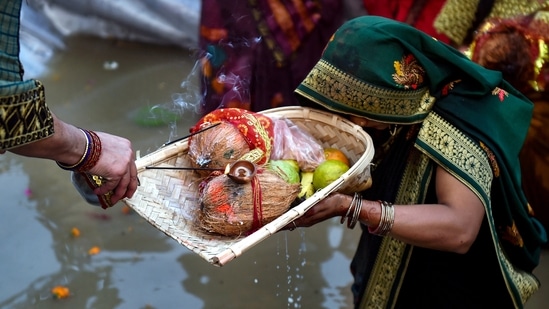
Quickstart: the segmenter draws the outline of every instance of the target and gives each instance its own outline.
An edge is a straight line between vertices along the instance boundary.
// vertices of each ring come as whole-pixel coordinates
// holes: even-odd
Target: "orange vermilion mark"
[[[221,204],[215,208],[216,210],[216,212],[229,214],[232,213],[232,209],[230,204]]]

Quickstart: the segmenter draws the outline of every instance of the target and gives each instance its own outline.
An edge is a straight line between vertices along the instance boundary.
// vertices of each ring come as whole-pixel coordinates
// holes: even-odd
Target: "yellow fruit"
[[[324,188],[337,179],[343,174],[349,170],[349,166],[343,162],[338,160],[326,160],[317,167],[313,173],[313,185],[316,190]]]
[[[313,182],[313,172],[306,172],[302,171],[300,175],[301,175],[301,190],[299,194],[298,193],[298,198],[304,197],[306,199],[313,195],[315,191],[314,189]]]
[[[338,160],[344,163],[349,167],[350,167],[350,162],[348,158],[341,150],[334,148],[325,148],[324,151],[325,160]]]

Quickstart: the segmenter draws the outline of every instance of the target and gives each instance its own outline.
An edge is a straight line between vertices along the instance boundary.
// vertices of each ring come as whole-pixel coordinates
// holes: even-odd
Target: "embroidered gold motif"
[[[538,57],[535,61],[534,72],[535,70],[534,79],[528,82],[532,85],[534,90],[539,91],[544,91],[546,86],[546,85],[542,84],[538,79],[543,68],[546,62],[549,62],[549,47],[547,43],[540,38],[538,41],[538,48],[539,50]],[[549,15],[549,12],[546,14]]]
[[[53,119],[45,100],[44,87],[40,81],[35,81],[36,87],[24,93],[14,95],[0,98],[0,149],[4,150],[19,146],[48,137],[54,133],[54,128]]]
[[[496,178],[499,177],[500,173],[499,167],[494,153],[481,141],[479,143],[481,148],[485,151],[491,164],[494,175]]]
[[[398,289],[400,282],[399,277],[405,274],[399,272],[407,262],[413,250],[406,250],[406,248],[412,246],[388,236],[383,239],[374,267],[359,308],[392,308],[391,299],[391,293]],[[400,205],[404,205],[421,203],[424,196],[424,191],[416,185],[422,183],[425,175],[430,173],[428,166],[431,161],[427,156],[418,151],[413,151],[409,158],[410,164],[407,165],[401,185],[395,201]]]
[[[446,150],[447,154],[446,158],[450,159],[453,163],[472,177],[484,192],[480,192],[469,185],[468,186],[482,198],[487,214],[492,214],[492,207],[490,203],[490,191],[493,174],[486,154],[484,150],[471,141],[450,124],[433,112],[426,119],[418,137],[418,141],[420,140],[436,149],[436,145],[442,145],[436,142],[444,139],[434,137],[441,134],[442,131],[446,133],[441,135],[455,136],[457,143],[454,142],[452,148],[457,148],[448,153],[449,149]],[[496,251],[499,261],[502,266],[503,277],[509,287],[509,291],[515,305],[524,304],[539,288],[539,283],[536,278],[532,274],[518,270],[510,263],[502,249],[495,225],[494,220],[492,215],[487,215],[492,238],[497,239],[496,244]],[[465,163],[478,161],[478,165],[475,166]],[[448,140],[444,143],[448,149]],[[477,160],[471,159],[473,157],[479,158]]]
[[[323,97],[340,105],[349,112],[360,114],[369,114],[378,119],[383,119],[388,122],[409,124],[421,122],[432,108],[435,102],[435,98],[431,96],[426,87],[422,87],[416,90],[405,90],[381,88],[365,82],[340,70],[322,59],[315,66],[300,85],[308,89],[296,89],[297,93],[321,105],[326,106],[325,102],[317,97]]]
[[[434,160],[454,167],[453,170],[460,171],[460,175],[451,173],[457,178],[461,180],[480,196],[490,197],[490,190],[493,177],[493,172],[485,151],[481,148],[472,140],[437,114],[432,111],[425,120],[418,136],[418,147],[428,149]],[[470,184],[474,183],[475,187]]]
[[[392,74],[393,79],[397,84],[402,86],[406,89],[416,89],[423,83],[424,79],[425,71],[417,61],[414,56],[410,54],[406,56],[400,61],[394,61],[394,67],[396,72]]]
[[[445,96],[448,95],[451,90],[453,90],[453,89],[457,83],[461,82],[461,80],[455,80],[457,81],[453,81],[444,86],[441,93]]]
[[[433,24],[437,32],[444,34],[455,42],[459,44],[463,43],[466,38],[468,31],[475,28],[474,24],[477,17],[476,13],[479,5],[479,1],[459,0],[446,1],[446,3],[438,14]],[[547,5],[545,0],[541,1],[525,0],[506,0],[504,1],[495,1],[488,17],[486,18],[495,17],[505,18],[522,15],[527,15],[540,9]]]
[[[252,150],[243,155],[239,160],[244,160],[249,161],[255,163],[259,162],[265,155],[264,151],[259,148],[256,148]]]
[[[522,247],[524,246],[524,242],[518,230],[514,221],[513,222],[512,226],[506,226],[503,232],[502,239],[507,241],[516,246]]]
[[[251,114],[246,114],[242,115],[247,119],[247,125],[254,128],[256,133],[255,134],[255,147],[259,149],[264,146],[265,150],[265,154],[267,161],[270,156],[272,147],[272,141],[264,125],[265,121],[261,122],[261,116],[257,117]]]
[[[501,246],[497,246],[497,251],[500,262],[505,270],[505,274],[504,279],[510,283],[515,287],[518,292],[518,294],[515,293],[511,294],[516,307],[520,307],[516,304],[524,304],[535,292],[539,290],[540,284],[537,278],[532,274],[521,270],[514,267],[507,258],[505,254],[501,248]]]
[[[431,113],[426,119],[417,138],[424,146],[417,146],[422,152],[414,152],[410,157],[410,163],[407,167],[395,202],[403,205],[421,202],[426,189],[417,185],[424,182],[428,184],[429,164],[432,160],[439,163],[444,159],[446,163],[454,165],[457,170],[463,170],[460,175],[452,174],[460,179],[466,178],[470,181],[476,182],[475,189],[472,184],[467,185],[481,197],[487,213],[492,214],[490,202],[490,187],[493,175],[489,161],[484,150],[449,123],[435,113]],[[403,274],[398,273],[399,268],[406,272],[405,266],[413,250],[405,251],[407,245],[391,237],[385,237],[361,303],[359,308],[391,308],[395,297],[398,297],[399,279]],[[509,288],[510,295],[517,308],[526,302],[539,288],[539,282],[534,275],[517,269],[510,263],[502,249],[499,240],[495,242],[497,257],[502,269],[502,276]],[[498,238],[492,215],[487,215],[491,233],[494,239]],[[424,151],[426,146],[430,147],[435,153]],[[398,294],[392,296],[393,291]]]
[[[493,90],[492,91],[492,95],[496,95],[498,96],[500,101],[503,101],[505,97],[509,96],[508,95],[508,92],[498,87],[497,87]]]

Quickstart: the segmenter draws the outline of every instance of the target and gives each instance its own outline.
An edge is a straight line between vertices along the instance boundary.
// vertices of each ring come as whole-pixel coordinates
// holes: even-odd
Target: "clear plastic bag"
[[[274,128],[274,139],[270,160],[289,159],[293,159],[297,161],[301,171],[312,171],[321,163],[325,160],[323,147],[312,135],[295,124],[291,120],[284,118],[273,118]]]

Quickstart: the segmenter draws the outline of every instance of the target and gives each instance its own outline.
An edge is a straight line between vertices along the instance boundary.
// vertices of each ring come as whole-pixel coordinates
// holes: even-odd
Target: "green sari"
[[[499,303],[504,306],[520,308],[540,286],[532,271],[538,265],[541,246],[546,240],[545,231],[533,216],[522,190],[518,156],[532,117],[532,103],[502,79],[500,73],[482,68],[451,47],[434,39],[407,25],[380,17],[366,16],[349,21],[337,31],[325,49],[322,58],[296,90],[298,95],[335,112],[363,117],[380,122],[402,125],[398,133],[376,148],[375,168],[372,172],[374,186],[363,195],[370,200],[381,199],[401,205],[437,202],[434,193],[434,172],[438,164],[473,191],[483,203],[486,217],[476,243],[468,254],[460,255],[414,247],[393,238],[370,235],[365,228],[352,267],[355,277],[354,291],[358,308],[425,307],[461,307],[449,302],[462,300],[469,307],[480,306],[481,302]],[[441,277],[429,281],[430,287],[421,287],[408,281],[410,277],[421,280],[417,270],[411,268],[421,264],[421,259],[430,259],[445,265],[440,271],[459,278]],[[447,289],[482,282],[482,275],[471,271],[491,268],[492,284],[508,292],[509,298],[487,293],[485,289],[468,288],[445,295]],[[451,269],[452,262],[459,269],[468,270],[467,276]],[[426,276],[437,277],[436,270]]]

